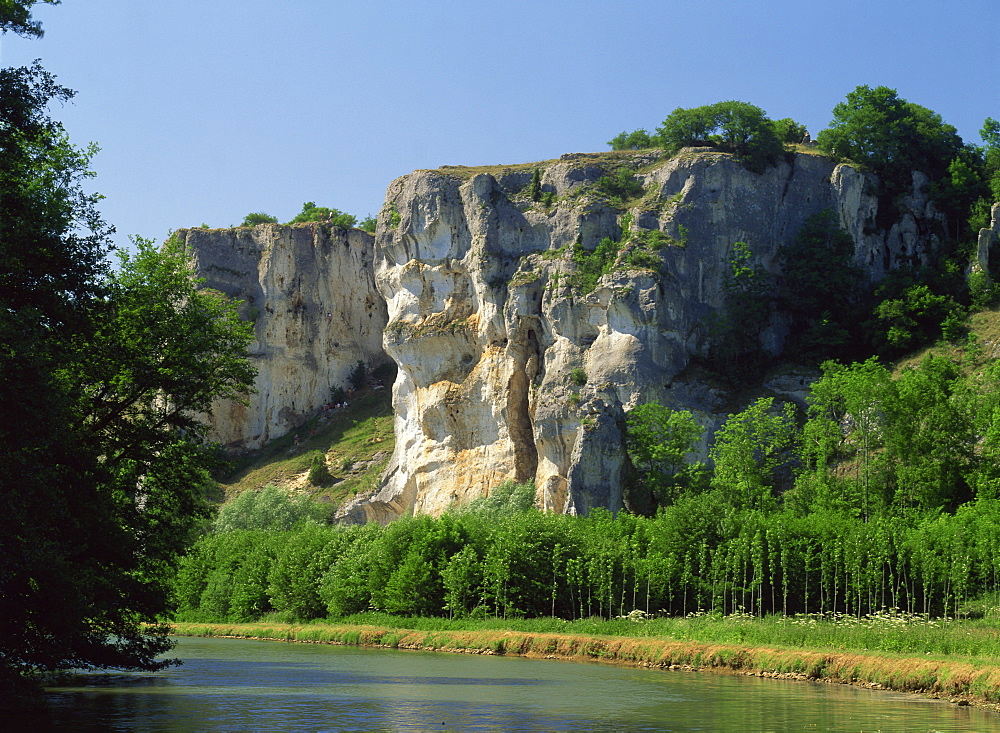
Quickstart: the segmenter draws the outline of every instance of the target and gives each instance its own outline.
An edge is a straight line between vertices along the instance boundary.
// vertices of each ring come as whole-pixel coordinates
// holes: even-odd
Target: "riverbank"
[[[278,640],[305,643],[321,643],[478,654],[501,654],[550,659],[593,661],[650,668],[724,672],[763,677],[846,684],[878,690],[916,693],[1000,711],[1000,665],[940,657],[750,646],[659,638],[523,632],[507,630],[418,630],[377,625],[248,623],[242,624],[199,623],[174,623],[173,628],[176,635]]]

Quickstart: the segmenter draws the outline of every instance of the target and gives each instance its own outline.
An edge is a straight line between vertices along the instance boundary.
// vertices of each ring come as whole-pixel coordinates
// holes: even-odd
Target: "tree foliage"
[[[106,260],[109,232],[95,206],[100,197],[83,191],[91,151],[73,148],[61,126],[47,115],[47,105],[73,96],[38,65],[0,71],[0,286],[0,441],[4,445],[5,471],[0,481],[0,686],[36,670],[75,667],[157,668],[165,664],[155,657],[171,646],[164,627],[154,625],[170,607],[169,579],[177,557],[210,510],[203,494],[216,454],[203,445],[204,426],[195,416],[208,411],[214,398],[239,396],[249,388],[253,373],[244,356],[252,332],[220,294],[198,289],[184,254],[173,245],[158,253],[148,242],[138,241],[136,254],[123,256],[119,270],[110,273]],[[6,4],[0,11],[4,29],[30,29],[30,17],[10,13],[31,4]]]
[[[783,152],[783,140],[779,138],[775,125],[760,108],[745,102],[726,101],[701,107],[688,109],[680,108],[673,111],[656,131],[655,139],[659,145],[672,152],[684,147],[695,145],[711,145],[721,150],[736,154],[749,169],[759,173],[768,165],[776,162]]]
[[[782,275],[778,295],[779,304],[791,317],[789,350],[828,358],[845,352],[861,337],[857,325],[862,318],[865,292],[863,274],[853,263],[854,243],[850,235],[841,228],[833,211],[826,210],[807,219],[793,241],[779,250]]]
[[[664,506],[673,503],[683,494],[698,490],[705,478],[705,467],[701,462],[687,462],[687,456],[694,450],[704,431],[687,411],[676,411],[656,403],[649,403],[637,406],[626,415],[626,444],[629,456],[637,472],[637,479],[652,492],[659,505]]]
[[[356,217],[334,208],[316,206],[315,202],[304,202],[301,211],[287,224],[293,224],[309,222],[317,222],[326,223],[344,229],[351,229],[356,225],[357,221]]]
[[[734,242],[723,278],[724,307],[708,322],[711,341],[707,356],[707,364],[724,378],[735,384],[746,384],[760,374],[769,359],[761,344],[761,336],[771,317],[774,297],[771,276],[762,266],[754,262],[753,254],[745,242]]]
[[[872,88],[862,84],[847,95],[846,100],[834,106],[831,126],[817,134],[817,143],[821,149],[838,158],[851,160],[876,174],[881,181],[883,202],[890,203],[911,187],[913,171],[924,172],[933,182],[944,178],[952,161],[958,157],[963,149],[963,143],[954,127],[945,123],[937,113],[901,98],[895,90],[884,86]],[[895,210],[892,206],[882,205],[880,209],[884,216],[891,216]]]
[[[272,223],[276,224],[278,222],[277,218],[263,212],[253,212],[246,215],[239,226],[244,227],[252,227],[259,224]]]
[[[41,38],[43,33],[40,23],[31,17],[33,6],[40,3],[52,5],[59,5],[62,0],[4,0],[0,7],[0,31],[5,32],[9,31],[21,36]]]

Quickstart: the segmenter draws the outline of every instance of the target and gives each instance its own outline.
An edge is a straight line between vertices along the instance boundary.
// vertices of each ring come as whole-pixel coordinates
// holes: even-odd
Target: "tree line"
[[[585,517],[547,514],[531,508],[535,487],[508,483],[471,505],[436,518],[422,516],[400,519],[387,526],[330,527],[299,513],[297,526],[273,525],[275,489],[256,512],[244,505],[239,525],[224,516],[183,561],[175,583],[181,621],[250,621],[272,613],[293,620],[346,616],[374,609],[404,615],[501,617],[554,616],[565,618],[624,616],[633,610],[672,615],[706,612],[867,614],[885,608],[940,615],[960,614],[968,601],[998,594],[1000,503],[998,366],[965,377],[956,364],[942,357],[931,357],[895,376],[875,360],[847,365],[828,363],[811,391],[806,411],[763,397],[725,421],[711,448],[711,468],[690,458],[702,431],[689,414],[654,404],[641,405],[626,416],[632,488],[650,491],[656,510],[645,515],[596,511]]]

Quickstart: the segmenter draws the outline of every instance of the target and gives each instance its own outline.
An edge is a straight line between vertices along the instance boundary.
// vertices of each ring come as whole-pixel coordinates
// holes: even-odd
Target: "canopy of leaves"
[[[657,130],[654,138],[659,145],[672,153],[686,146],[710,145],[724,151],[736,154],[751,171],[762,172],[767,165],[775,163],[783,153],[784,148],[773,123],[760,108],[745,102],[727,101],[690,109],[678,108],[671,113]]]
[[[241,530],[287,530],[304,521],[319,521],[322,517],[319,507],[304,494],[296,497],[290,496],[288,492],[269,484],[260,490],[244,491],[221,507],[213,523],[213,530],[220,533]]]
[[[137,241],[135,255],[122,255],[120,270],[110,273],[106,260],[109,230],[94,207],[100,197],[82,191],[90,155],[71,147],[61,127],[46,116],[46,104],[72,96],[38,66],[0,71],[0,287],[0,442],[4,445],[5,466],[0,485],[0,678],[8,679],[38,670],[75,667],[156,669],[166,663],[155,658],[171,646],[164,627],[155,625],[171,607],[168,582],[177,558],[209,511],[204,492],[216,455],[201,443],[205,428],[195,415],[207,413],[216,398],[234,398],[249,390],[254,373],[244,356],[252,330],[237,317],[235,306],[217,293],[199,289],[183,253],[173,244],[157,253],[147,241]]]
[[[642,129],[638,129],[630,133],[624,131],[607,142],[608,145],[614,150],[639,150],[654,147],[654,140],[646,130]]]
[[[315,202],[305,202],[301,211],[288,224],[311,222],[323,222],[344,229],[351,229],[356,225],[357,221],[356,217],[333,208],[315,206]]]
[[[42,37],[43,33],[40,23],[31,18],[32,6],[39,3],[54,5],[60,4],[61,0],[3,0],[0,4],[0,31],[5,32],[9,31],[25,37]]]
[[[858,337],[857,328],[862,316],[859,306],[863,292],[864,279],[861,272],[853,263],[854,243],[849,234],[842,229],[834,213],[828,209],[807,219],[793,241],[779,250],[782,273],[778,303],[790,314],[792,343],[788,348],[822,358],[842,354],[850,342]]]
[[[704,478],[705,471],[702,463],[686,461],[687,455],[693,451],[705,430],[695,423],[691,413],[684,411],[676,411],[656,403],[648,403],[638,406],[626,414],[626,444],[629,456],[638,474],[637,479],[651,491],[659,504],[663,506],[673,503],[683,494],[698,490]]]
[[[943,122],[939,115],[928,109],[900,98],[895,90],[884,86],[873,88],[862,84],[847,95],[846,100],[834,106],[831,126],[817,134],[817,143],[821,149],[838,158],[848,159],[865,167],[880,177],[886,196],[896,196],[910,187],[912,171],[922,171],[934,181],[944,177],[950,164],[964,147],[954,127]]]
[[[239,226],[244,227],[252,227],[259,224],[272,223],[276,224],[278,222],[277,218],[263,212],[253,212],[246,215]]]

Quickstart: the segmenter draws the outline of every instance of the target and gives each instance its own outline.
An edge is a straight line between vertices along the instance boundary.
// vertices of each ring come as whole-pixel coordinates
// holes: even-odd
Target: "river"
[[[930,731],[994,731],[1000,729],[1000,715],[902,694],[882,693],[837,685],[760,679],[709,673],[648,670],[589,663],[242,640],[181,638],[173,655],[186,660],[183,666],[152,674],[85,674],[47,692],[50,709],[44,716],[16,717],[0,722],[4,730],[145,731],[156,732],[227,731]]]

